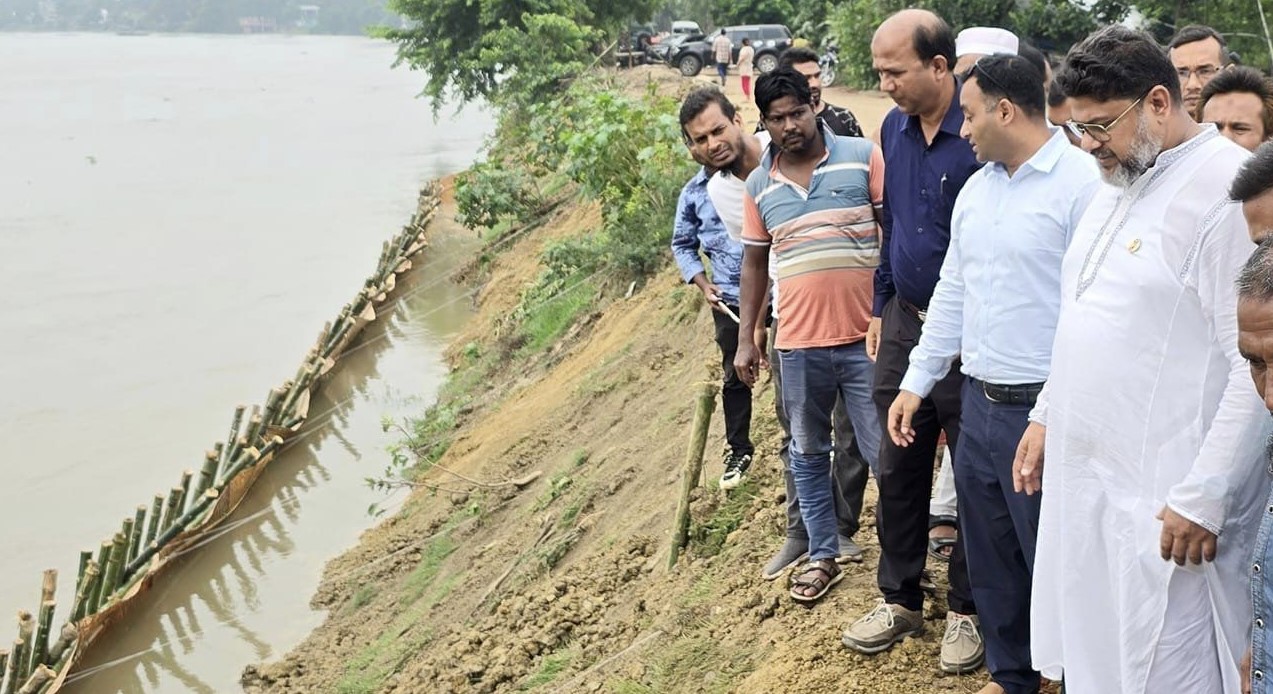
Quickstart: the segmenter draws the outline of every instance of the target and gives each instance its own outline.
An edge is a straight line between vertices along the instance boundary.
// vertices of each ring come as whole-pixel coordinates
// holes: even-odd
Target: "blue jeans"
[[[809,536],[809,559],[814,560],[835,558],[839,552],[831,473],[832,415],[838,395],[842,400],[857,437],[860,451],[871,468],[875,467],[882,433],[872,396],[874,365],[866,355],[864,340],[845,345],[778,351],[782,375],[782,401],[790,420],[790,465],[800,505],[800,512]]]

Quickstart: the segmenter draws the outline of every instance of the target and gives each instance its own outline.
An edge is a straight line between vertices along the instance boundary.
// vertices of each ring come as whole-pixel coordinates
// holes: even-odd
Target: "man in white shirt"
[[[721,86],[725,86],[727,71],[732,59],[732,41],[722,29],[712,43],[712,50]]]
[[[1064,676],[1069,692],[1230,694],[1239,691],[1239,662],[1251,623],[1248,566],[1267,487],[1261,450],[1268,414],[1249,386],[1247,365],[1238,351],[1234,278],[1252,249],[1239,206],[1228,198],[1228,185],[1248,154],[1208,125],[1195,124],[1184,109],[1179,76],[1156,42],[1145,33],[1111,25],[1072,48],[1056,78],[1070,100],[1073,128],[1112,186],[1099,190],[1076,231],[1062,266],[1061,307],[1048,383],[1033,412],[1014,464],[1014,484],[1030,494],[1043,488],[1032,594],[1031,639],[1034,666],[1049,678]]]
[[[1256,149],[1253,156],[1245,163],[1233,181],[1229,190],[1231,199],[1242,204],[1243,212],[1252,242],[1258,243],[1273,234],[1273,142],[1268,142]]]
[[[1028,413],[1047,378],[1060,301],[1061,259],[1079,221],[1101,179],[1092,158],[1071,145],[1063,132],[1048,128],[1044,88],[1034,67],[1017,55],[984,56],[971,68],[961,90],[962,136],[970,141],[980,161],[990,162],[967,180],[953,208],[950,244],[920,338],[887,419],[888,435],[901,447],[912,440],[911,417],[958,357],[965,377],[960,418],[961,435],[954,462],[960,522],[972,590],[985,640],[986,662],[992,679],[981,694],[1038,694],[1040,675],[1031,666],[1029,642],[1030,589],[1040,498],[1013,491],[1011,475],[1015,449],[1028,423]]]

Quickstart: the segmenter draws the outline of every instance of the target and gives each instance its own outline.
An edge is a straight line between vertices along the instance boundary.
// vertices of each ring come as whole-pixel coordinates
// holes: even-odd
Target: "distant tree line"
[[[370,26],[398,26],[399,18],[387,9],[385,0],[0,0],[0,30],[105,31],[131,30],[169,32],[235,33],[241,32],[240,17],[260,17],[266,19],[280,31],[302,31],[325,34],[364,34]],[[317,10],[301,9],[316,5]]]

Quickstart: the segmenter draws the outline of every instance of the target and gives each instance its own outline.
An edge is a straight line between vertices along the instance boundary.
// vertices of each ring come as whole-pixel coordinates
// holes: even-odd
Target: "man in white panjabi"
[[[1049,678],[1064,676],[1069,694],[1236,694],[1240,688],[1238,667],[1250,625],[1248,566],[1267,484],[1261,457],[1268,416],[1247,383],[1247,366],[1237,350],[1234,279],[1251,250],[1240,208],[1228,199],[1226,187],[1248,154],[1207,125],[1196,125],[1183,109],[1179,79],[1165,55],[1149,35],[1112,25],[1072,48],[1057,79],[1073,105],[1070,127],[1096,159],[1108,184],[1095,195],[1062,262],[1062,300],[1048,384],[1034,411],[1014,463],[1014,485],[1030,493],[1043,489],[1031,612],[1033,665]]]

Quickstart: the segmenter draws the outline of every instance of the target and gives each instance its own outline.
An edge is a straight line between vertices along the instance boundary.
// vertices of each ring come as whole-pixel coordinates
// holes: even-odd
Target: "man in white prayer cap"
[[[968,72],[976,61],[985,55],[1004,54],[1017,55],[1020,43],[1016,35],[1005,29],[993,27],[969,27],[960,31],[956,38],[956,53],[957,61],[953,71],[957,75],[962,75]]]

